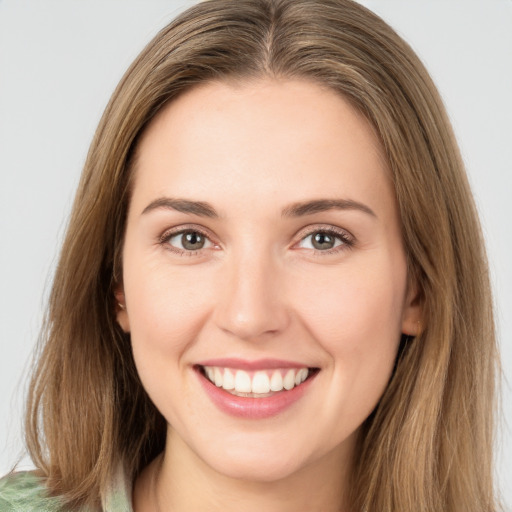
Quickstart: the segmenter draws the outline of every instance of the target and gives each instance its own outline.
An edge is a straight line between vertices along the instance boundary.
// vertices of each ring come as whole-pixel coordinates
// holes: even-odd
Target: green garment
[[[33,472],[20,472],[10,474],[0,480],[0,512],[71,512],[68,508],[64,507],[60,498],[47,496],[44,480],[39,477],[35,476]],[[123,473],[121,470],[114,479],[110,492],[104,497],[102,509],[95,511],[87,509],[74,510],[73,512],[132,512],[130,487]]]

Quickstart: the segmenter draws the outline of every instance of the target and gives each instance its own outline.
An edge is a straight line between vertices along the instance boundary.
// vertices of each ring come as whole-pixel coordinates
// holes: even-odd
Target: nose
[[[218,327],[224,331],[240,339],[251,341],[258,341],[275,336],[286,328],[290,320],[289,310],[286,303],[283,270],[268,254],[256,253],[234,256],[232,260],[226,263],[215,313],[215,320]]]

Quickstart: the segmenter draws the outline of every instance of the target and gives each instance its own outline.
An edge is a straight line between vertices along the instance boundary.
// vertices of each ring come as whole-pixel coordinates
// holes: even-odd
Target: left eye
[[[332,249],[342,245],[346,243],[341,235],[326,231],[317,231],[308,235],[301,240],[298,247],[309,249],[324,251]]]
[[[214,244],[204,235],[197,231],[191,230],[187,230],[172,235],[167,238],[167,243],[176,248],[185,251],[195,251],[210,247]]]

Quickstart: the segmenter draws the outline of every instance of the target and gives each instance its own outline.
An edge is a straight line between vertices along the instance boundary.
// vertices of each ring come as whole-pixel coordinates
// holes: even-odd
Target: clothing
[[[20,472],[10,474],[0,480],[0,512],[68,512],[68,508],[63,506],[62,501],[59,497],[48,497],[43,479],[37,476],[32,472]],[[133,512],[131,501],[131,484],[126,477],[123,471],[119,471],[113,480],[111,488],[103,500],[103,506],[99,511],[87,509],[74,510],[73,512]]]

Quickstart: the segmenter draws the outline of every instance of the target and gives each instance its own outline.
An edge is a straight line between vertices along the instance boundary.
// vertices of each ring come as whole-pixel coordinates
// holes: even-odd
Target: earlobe
[[[129,318],[126,306],[126,302],[125,297],[124,290],[122,285],[118,285],[114,293],[116,304],[115,303],[116,315],[116,319],[118,323],[122,330],[126,333],[130,332]]]

